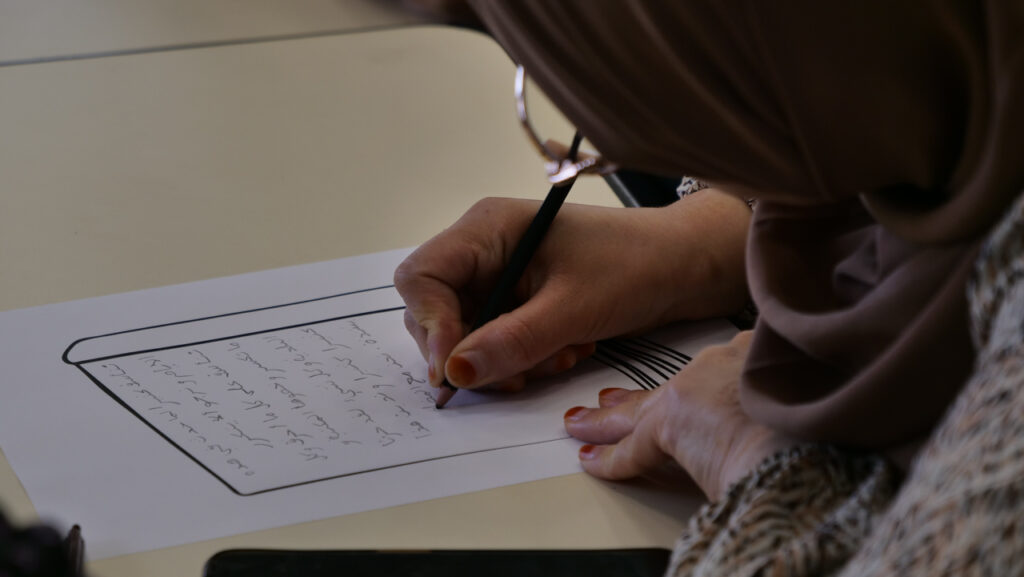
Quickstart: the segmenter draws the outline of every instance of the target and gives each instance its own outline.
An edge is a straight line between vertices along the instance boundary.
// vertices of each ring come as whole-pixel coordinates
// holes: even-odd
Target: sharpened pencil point
[[[454,396],[457,389],[446,382],[445,382],[439,390],[436,399],[435,408],[439,410],[443,408],[450,400]]]

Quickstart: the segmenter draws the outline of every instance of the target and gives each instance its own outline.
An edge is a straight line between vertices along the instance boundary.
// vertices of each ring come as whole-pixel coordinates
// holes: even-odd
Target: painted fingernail
[[[564,415],[564,420],[576,421],[583,416],[587,410],[585,407],[580,406],[576,406],[569,409]]]
[[[430,379],[432,383],[436,383],[435,386],[440,386],[445,377],[445,361],[448,351],[442,354],[440,350],[440,339],[431,334],[427,339],[428,364],[433,370],[433,374]]]
[[[432,386],[437,386],[436,381],[437,381],[436,374],[436,370],[434,364],[434,360],[431,356],[428,361],[428,380]]]
[[[565,371],[573,367],[577,361],[577,356],[572,350],[566,350],[559,353],[555,361],[556,371],[560,372]]]
[[[594,459],[597,455],[597,447],[591,444],[585,444],[580,448],[579,453],[579,458],[582,460],[590,460]]]
[[[449,380],[452,384],[458,387],[465,387],[474,384],[477,379],[477,371],[471,360],[466,357],[472,357],[472,353],[464,353],[459,355],[450,357],[446,365],[446,373]]]
[[[626,392],[626,389],[618,388],[604,388],[599,393],[599,399],[604,399],[616,397]]]

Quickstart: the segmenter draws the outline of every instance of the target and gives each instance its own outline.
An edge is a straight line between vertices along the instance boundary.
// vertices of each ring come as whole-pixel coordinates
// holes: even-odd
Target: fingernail
[[[579,458],[582,460],[590,460],[594,459],[597,455],[597,447],[591,444],[585,444],[580,448],[579,453]]]
[[[428,362],[428,380],[430,385],[435,388],[441,387],[445,377],[443,365],[437,362],[437,357],[430,355]]]
[[[445,377],[444,368],[444,360],[446,356],[439,354],[438,348],[439,344],[438,339],[433,339],[429,335],[427,340],[428,346],[428,365],[433,372],[430,376],[431,383],[435,386],[440,386]]]
[[[628,391],[626,389],[618,388],[604,388],[599,393],[599,399],[604,399],[618,396]]]
[[[472,385],[477,381],[477,370],[472,361],[475,354],[471,352],[466,352],[449,358],[445,368],[448,379],[455,386],[460,387],[464,387]]]
[[[555,361],[556,365],[556,370],[560,372],[565,371],[573,367],[577,361],[577,355],[572,351],[567,350],[560,353]]]
[[[582,417],[587,410],[585,407],[580,406],[576,406],[569,409],[563,416],[564,420],[568,420],[575,421]]]

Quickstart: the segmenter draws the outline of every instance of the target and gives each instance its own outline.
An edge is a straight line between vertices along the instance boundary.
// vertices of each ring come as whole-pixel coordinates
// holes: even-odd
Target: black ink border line
[[[673,363],[674,357],[665,358],[658,356],[658,350],[652,353],[649,348],[645,348],[642,344],[638,346],[633,340],[616,339],[612,341],[602,341],[602,344],[640,362],[654,371],[661,377],[666,380],[681,371],[686,363],[679,363],[683,366]]]
[[[76,345],[88,341],[131,333],[216,319],[259,312],[315,302],[391,288],[395,288],[393,284],[329,295],[281,304],[267,306],[244,310],[164,323],[81,338],[74,341],[66,348],[61,358],[64,363],[72,365],[128,355],[134,353],[125,353],[109,357],[84,360],[77,363],[69,359],[70,352]],[[176,348],[180,346],[188,346],[187,343],[166,348]]]
[[[644,371],[613,351],[599,345],[592,358],[597,361],[619,372],[631,380],[644,390],[653,390],[661,384],[644,372]]]
[[[282,327],[193,343],[187,343],[158,348],[150,351],[129,352],[92,359],[86,359],[75,362],[69,359],[70,352],[78,344],[86,341],[137,332],[253,313],[322,301],[391,288],[395,285],[380,286],[262,307],[159,324],[119,331],[77,339],[67,347],[61,357],[63,362],[76,367],[91,381],[115,401],[161,437],[214,477],[235,494],[241,496],[248,496],[279,489],[275,488],[249,493],[243,493],[211,469],[194,455],[170,438],[152,422],[129,405],[125,399],[109,388],[82,365],[86,363],[99,362],[138,354],[191,346],[268,332],[282,330]],[[291,328],[361,316],[399,310],[405,307],[392,308],[353,314],[332,319],[320,320],[284,328]],[[335,477],[328,477],[320,480],[326,480]]]
[[[212,470],[191,453],[187,451],[166,435],[150,421],[145,418],[125,401],[84,368],[78,365],[74,365],[88,378],[103,391],[131,414],[179,451],[211,475],[233,493],[240,496],[247,496],[248,494],[241,492]]]
[[[660,352],[673,358],[685,365],[689,363],[694,359],[691,356],[660,343],[659,343],[648,337],[639,337],[630,340],[641,346]]]
[[[144,354],[152,351],[141,351],[131,352],[95,359],[84,360],[76,363],[65,360],[65,362],[79,369],[91,381],[123,407],[166,441],[214,477],[235,494],[241,496],[250,496],[290,487],[399,466],[411,463],[405,463],[330,476],[307,481],[250,492],[242,492],[221,476],[215,472],[190,451],[177,443],[161,430],[156,424],[129,405],[123,398],[108,387],[81,364],[88,363],[93,363],[140,354]],[[395,307],[387,309],[357,313],[331,319],[312,321],[285,328],[295,328],[350,318],[360,317],[400,310],[406,307]],[[168,347],[162,347],[153,351],[165,350],[189,347],[200,343],[187,343]],[[201,343],[224,341],[239,338],[238,335],[203,341]],[[245,336],[282,330],[280,327],[245,334]],[[378,287],[378,289],[368,289],[334,296],[337,297],[390,287]],[[142,329],[135,329],[111,334],[122,334],[156,327],[147,327]],[[290,305],[279,305],[260,309],[255,309],[251,312],[256,312],[270,308],[277,308]],[[244,311],[239,313],[231,313],[208,318],[214,318],[236,314],[244,314],[250,311]],[[324,299],[318,298],[289,304],[293,305]],[[158,326],[167,326],[197,321],[183,321]],[[206,319],[196,319],[200,321]]]
[[[214,338],[185,343],[126,352],[69,363],[77,365],[99,362],[136,355],[140,355],[181,348],[198,346],[206,344],[248,337],[256,335],[299,328],[314,325],[327,323],[351,318],[404,310],[406,306],[398,306],[322,319],[301,323],[254,331],[218,338]],[[192,322],[202,322],[198,320]]]
[[[398,468],[410,465],[419,464],[452,458],[509,449],[545,444],[570,439],[569,435],[556,438],[484,449],[473,450],[425,458],[419,460],[399,463],[391,465],[385,465],[373,468],[319,478],[262,490],[250,493],[241,493],[235,492],[241,496],[251,496],[269,492],[341,478]]]
[[[674,370],[659,365],[659,360],[651,358],[622,343],[615,341],[603,341],[601,346],[605,347],[604,352],[621,356],[629,361],[640,364],[643,370],[654,373],[653,379],[662,381],[666,381],[679,371],[678,367]]]

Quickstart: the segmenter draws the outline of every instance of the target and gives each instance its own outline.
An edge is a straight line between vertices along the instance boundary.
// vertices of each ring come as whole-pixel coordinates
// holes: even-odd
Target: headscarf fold
[[[623,166],[671,176],[692,175],[760,200],[750,228],[747,263],[751,293],[761,312],[741,384],[742,406],[755,420],[801,438],[876,449],[900,445],[928,432],[967,378],[973,359],[967,325],[965,283],[979,241],[1024,187],[1024,23],[1024,3],[976,0],[903,2],[872,0],[853,3],[649,0],[477,0],[474,6],[493,34],[571,120],[611,160]]]

